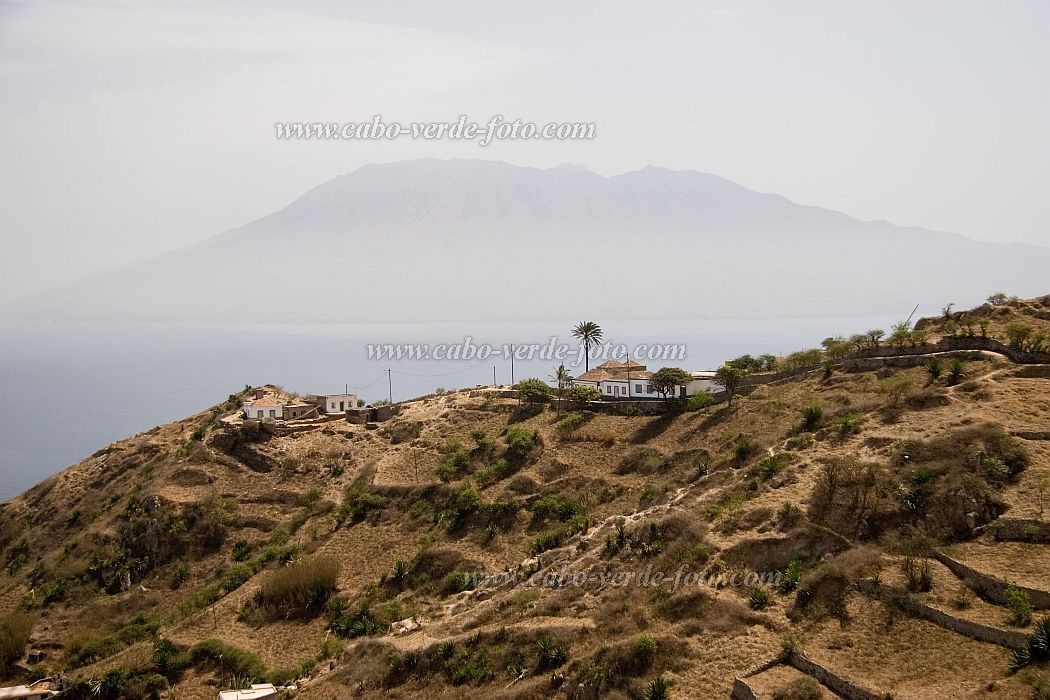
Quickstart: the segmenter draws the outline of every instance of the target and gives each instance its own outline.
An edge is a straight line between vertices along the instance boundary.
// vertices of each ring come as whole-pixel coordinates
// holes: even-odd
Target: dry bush
[[[862,538],[875,537],[887,524],[887,520],[895,511],[894,499],[897,485],[887,470],[872,462],[860,462],[849,458],[829,457],[821,460],[808,511],[809,520],[829,527],[838,532]]]
[[[667,463],[662,453],[651,447],[635,446],[627,451],[615,471],[621,475],[633,473],[646,475],[655,473],[663,470]]]
[[[6,673],[12,663],[19,659],[24,652],[33,628],[34,620],[31,615],[22,613],[14,613],[0,621],[0,673]]]
[[[803,614],[807,616],[818,616],[829,615],[846,620],[846,598],[853,584],[860,579],[876,574],[882,566],[880,551],[874,547],[864,546],[848,550],[821,565],[817,568],[803,576],[790,617],[797,619]]]
[[[335,557],[315,556],[298,560],[271,573],[263,582],[256,600],[261,609],[274,615],[288,617],[293,615],[314,614],[320,613],[336,588],[341,565]]]
[[[418,438],[422,431],[422,423],[419,421],[399,421],[383,428],[381,434],[388,438],[392,444],[399,444],[405,442],[409,442]]]

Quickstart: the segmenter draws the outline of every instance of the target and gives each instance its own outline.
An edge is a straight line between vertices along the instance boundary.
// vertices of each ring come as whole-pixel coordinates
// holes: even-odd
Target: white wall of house
[[[602,381],[599,389],[604,397],[613,398],[647,399],[662,398],[661,394],[654,388],[648,378],[627,380],[626,378]]]
[[[337,394],[335,395],[324,395],[325,407],[325,412],[330,414],[341,413],[348,409],[357,407],[357,399],[356,395],[348,394]]]
[[[712,375],[707,377],[708,373],[695,373],[693,380],[686,385],[686,392],[687,396],[692,396],[701,393],[718,393],[724,390],[723,385]]]
[[[261,406],[257,407],[248,404],[244,404],[245,418],[254,419],[270,418],[279,419],[283,418],[283,406]]]

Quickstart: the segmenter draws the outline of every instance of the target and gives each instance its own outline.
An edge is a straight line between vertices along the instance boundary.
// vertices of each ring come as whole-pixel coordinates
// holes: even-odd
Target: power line
[[[485,360],[475,365],[459,370],[442,373],[420,374],[396,370],[397,373],[402,375],[425,378],[432,377],[439,377],[455,375],[470,371],[487,364],[488,360]]]

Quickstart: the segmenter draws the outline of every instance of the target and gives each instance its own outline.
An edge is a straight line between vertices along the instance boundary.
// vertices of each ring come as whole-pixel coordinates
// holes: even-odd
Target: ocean
[[[242,325],[93,322],[0,322],[0,500],[8,499],[114,441],[200,411],[248,385],[270,383],[298,393],[337,393],[347,388],[369,402],[391,396],[396,401],[428,393],[439,387],[453,389],[493,383],[510,383],[512,362],[501,356],[463,360],[408,359],[382,360],[368,358],[367,344],[419,344],[460,346],[468,335],[475,346],[548,346],[553,336],[558,344],[574,344],[569,319],[547,323],[398,324]],[[816,345],[827,336],[860,332],[872,327],[888,328],[898,318],[889,315],[873,317],[823,317],[788,319],[648,320],[602,322],[605,338],[615,345],[684,345],[686,359],[666,362],[641,360],[652,369],[667,364],[692,370],[714,368],[738,354],[787,353]],[[536,354],[532,359],[514,360],[514,378],[549,378],[559,362]],[[574,355],[565,360],[575,375],[583,371]]]

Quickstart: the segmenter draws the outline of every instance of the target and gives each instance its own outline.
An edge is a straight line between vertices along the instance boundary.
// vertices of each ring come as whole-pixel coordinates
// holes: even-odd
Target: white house
[[[604,398],[623,399],[655,399],[663,396],[651,385],[652,372],[647,371],[646,366],[631,360],[626,363],[610,360],[582,374],[573,380],[573,386],[590,386],[598,390]]]
[[[260,398],[245,402],[243,406],[246,418],[253,419],[261,419],[265,418],[280,419],[284,419],[284,404],[273,395],[265,395]]]
[[[665,398],[651,383],[652,374],[646,366],[629,359],[627,363],[611,360],[573,379],[573,386],[590,386],[598,390],[604,399],[630,399],[634,400],[659,399]],[[684,398],[702,392],[713,393],[722,390],[721,385],[715,380],[713,371],[691,372],[693,378],[689,383],[679,388],[679,395]]]
[[[278,690],[273,684],[253,684],[249,689],[222,691],[218,695],[218,700],[262,700],[266,698],[273,698],[277,696]]]
[[[356,408],[358,404],[357,396],[352,394],[345,393],[343,394],[321,395],[317,397],[319,403],[325,412],[331,414],[344,413],[347,409]]]
[[[691,371],[692,380],[686,386],[686,396],[692,396],[703,392],[710,393],[717,393],[723,391],[724,387],[718,379],[714,370]]]

